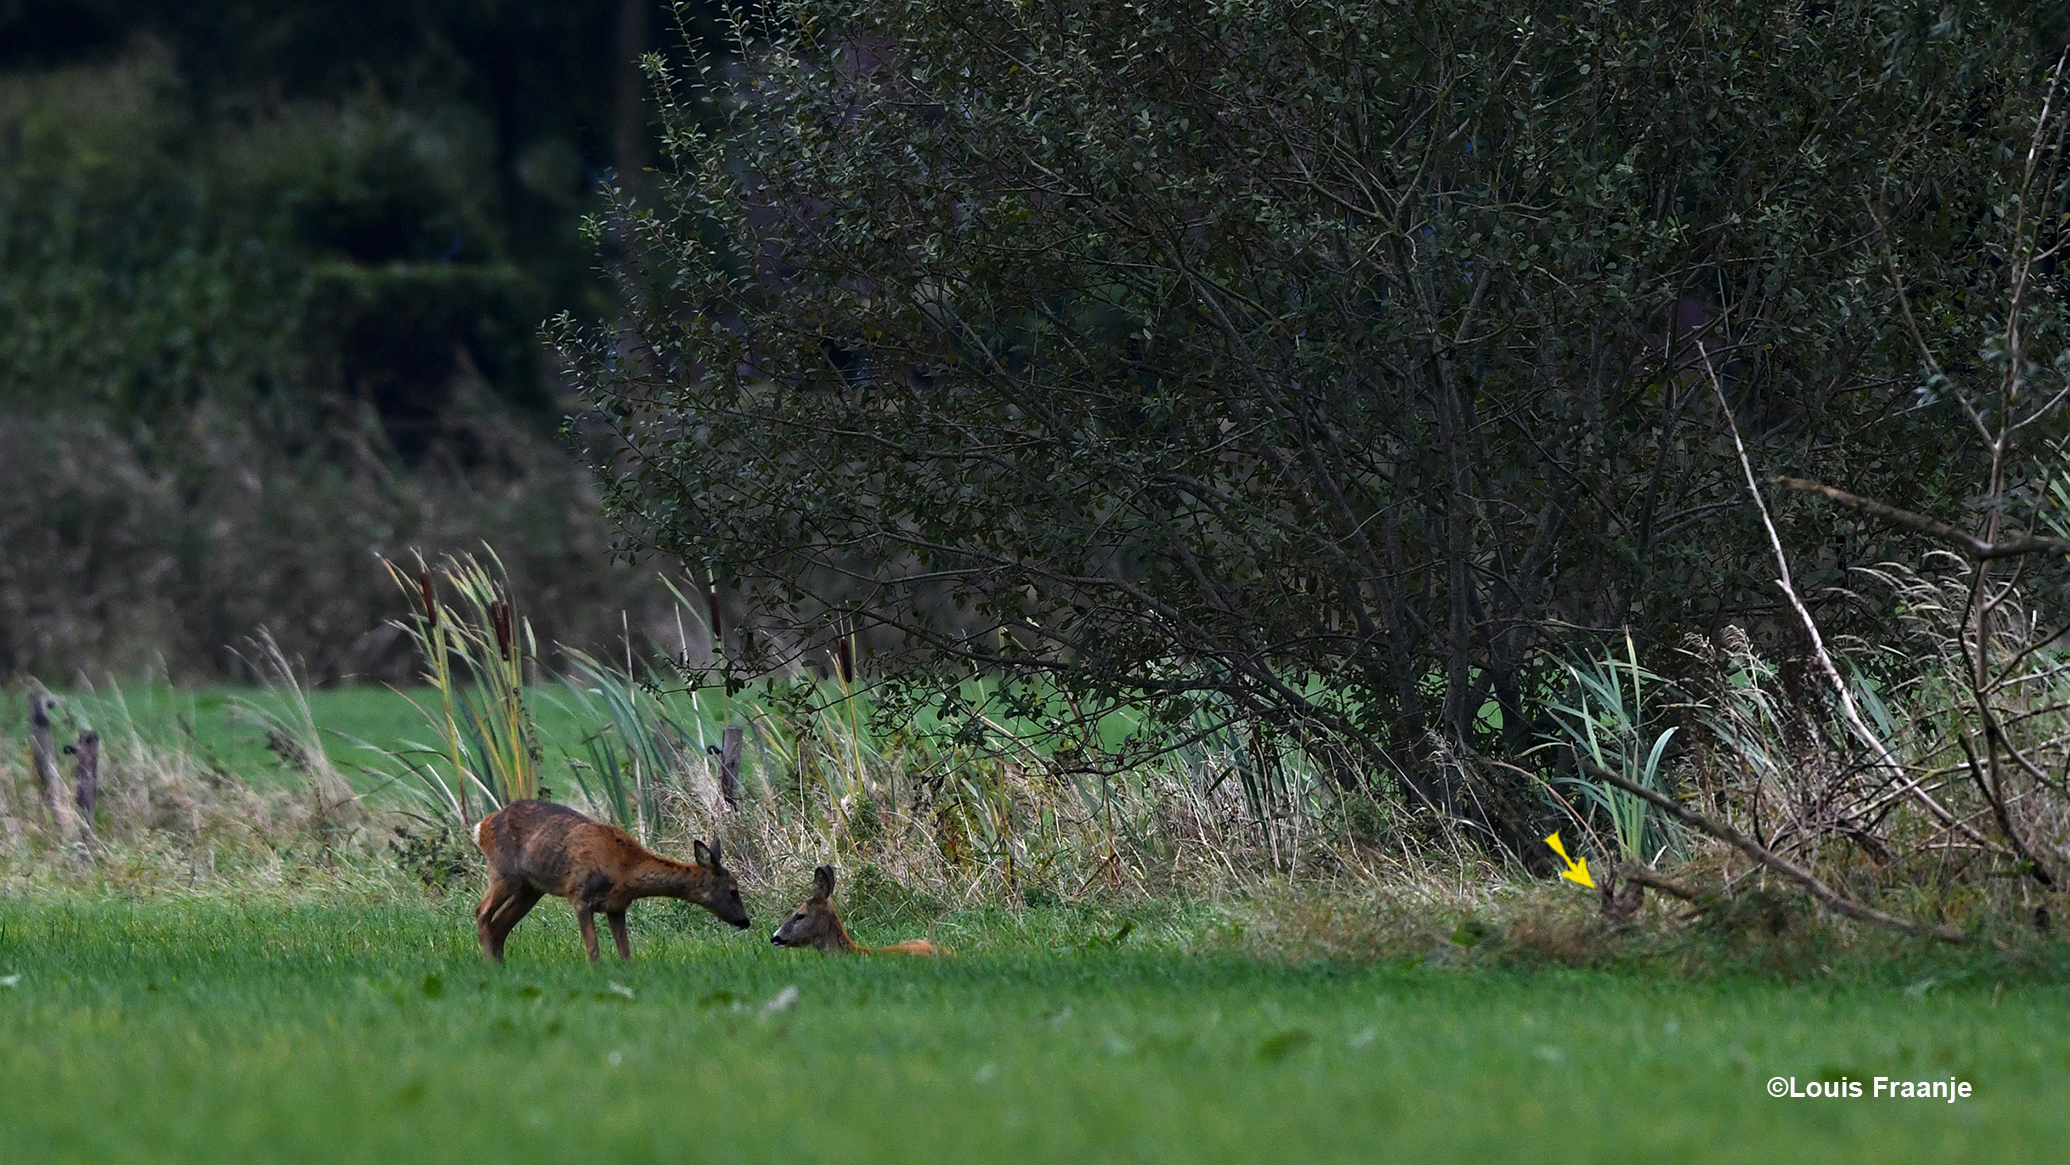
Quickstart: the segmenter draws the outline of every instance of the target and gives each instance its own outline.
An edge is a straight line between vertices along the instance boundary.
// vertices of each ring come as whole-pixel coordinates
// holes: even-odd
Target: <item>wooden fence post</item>
[[[73,749],[76,763],[75,801],[80,814],[83,827],[91,833],[96,807],[98,787],[98,758],[100,738],[93,729],[85,729],[79,732]]]
[[[723,731],[719,762],[719,782],[723,800],[728,810],[737,810],[739,806],[740,792],[739,767],[743,748],[744,729],[738,725],[727,725]]]
[[[19,847],[20,839],[19,824],[13,815],[10,794],[11,781],[0,779],[0,832],[0,853],[10,852]]]
[[[37,691],[30,693],[31,744],[32,764],[37,777],[39,794],[47,810],[54,814],[53,806],[61,778],[58,768],[49,710],[51,702],[47,694]]]
[[[66,795],[58,765],[49,711],[54,701],[45,693],[38,691],[31,694],[31,744],[33,764],[37,774],[41,796],[59,845],[72,846],[80,840],[81,832],[73,798]]]

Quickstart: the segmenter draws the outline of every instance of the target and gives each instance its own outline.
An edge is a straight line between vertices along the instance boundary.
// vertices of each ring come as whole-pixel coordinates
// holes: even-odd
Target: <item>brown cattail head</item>
[[[510,604],[505,600],[499,599],[490,603],[490,614],[500,657],[506,660],[513,658],[512,612]]]
[[[855,667],[852,625],[844,618],[837,626],[841,633],[837,643],[836,661],[841,681],[844,685],[852,686],[854,681]]]
[[[421,597],[430,627],[436,627],[438,620],[438,608],[431,576],[428,570],[420,570],[419,579]]]
[[[707,602],[709,625],[715,651],[722,641],[723,634],[721,624],[720,601],[715,583],[708,585],[705,598]]]

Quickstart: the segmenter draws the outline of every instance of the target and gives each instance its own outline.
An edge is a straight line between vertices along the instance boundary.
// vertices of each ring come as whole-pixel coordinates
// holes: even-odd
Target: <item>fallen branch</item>
[[[1988,560],[2046,552],[2070,553],[2070,540],[2025,534],[2015,535],[1995,541],[1986,541],[1947,523],[1822,484],[1786,476],[1770,478],[1771,483],[1795,490],[1817,494],[1841,505],[1956,547],[1977,559]]]
[[[1700,904],[1702,895],[1694,889],[1660,875],[1647,867],[1628,863],[1620,863],[1613,868],[1618,878],[1659,891],[1695,904]]]
[[[1690,825],[1737,848],[1760,863],[1798,882],[1816,899],[1839,914],[1919,937],[1929,937],[1950,943],[1966,943],[1971,937],[1958,927],[1924,925],[1854,903],[1838,894],[1812,873],[1765,848],[1727,824],[1693,810],[1659,792],[1649,789],[1586,759],[1576,757],[1584,771],[1646,801]]]
[[[1645,866],[1634,863],[1611,862],[1603,873],[1599,885],[1603,914],[1614,922],[1627,922],[1634,918],[1643,904],[1644,890],[1649,887],[1690,902],[1700,914],[1704,908],[1696,891],[1657,874]]]

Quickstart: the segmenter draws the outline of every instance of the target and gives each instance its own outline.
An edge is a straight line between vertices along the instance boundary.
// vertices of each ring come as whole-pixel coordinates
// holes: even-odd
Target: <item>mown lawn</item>
[[[769,909],[743,934],[666,906],[637,909],[634,965],[584,965],[566,906],[548,902],[514,934],[507,967],[480,963],[461,901],[336,906],[74,899],[0,902],[0,1029],[0,1156],[17,1161],[1058,1161],[2062,1161],[2070,1142],[2070,989],[2049,983],[1969,981],[1888,987],[1560,972],[1461,972],[1420,965],[1287,965],[1146,949],[1079,950],[982,915],[958,924],[959,958],[937,962],[829,957],[768,947]],[[1978,1095],[1960,1103],[1769,1099],[1768,1077],[1840,1075],[1965,1078]]]

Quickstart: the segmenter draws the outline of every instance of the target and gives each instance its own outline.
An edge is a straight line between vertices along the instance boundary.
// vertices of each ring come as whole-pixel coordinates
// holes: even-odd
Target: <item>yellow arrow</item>
[[[1557,831],[1543,840],[1566,863],[1568,868],[1560,876],[1589,888],[1596,887],[1587,869],[1586,858],[1570,859],[1566,854]]]

